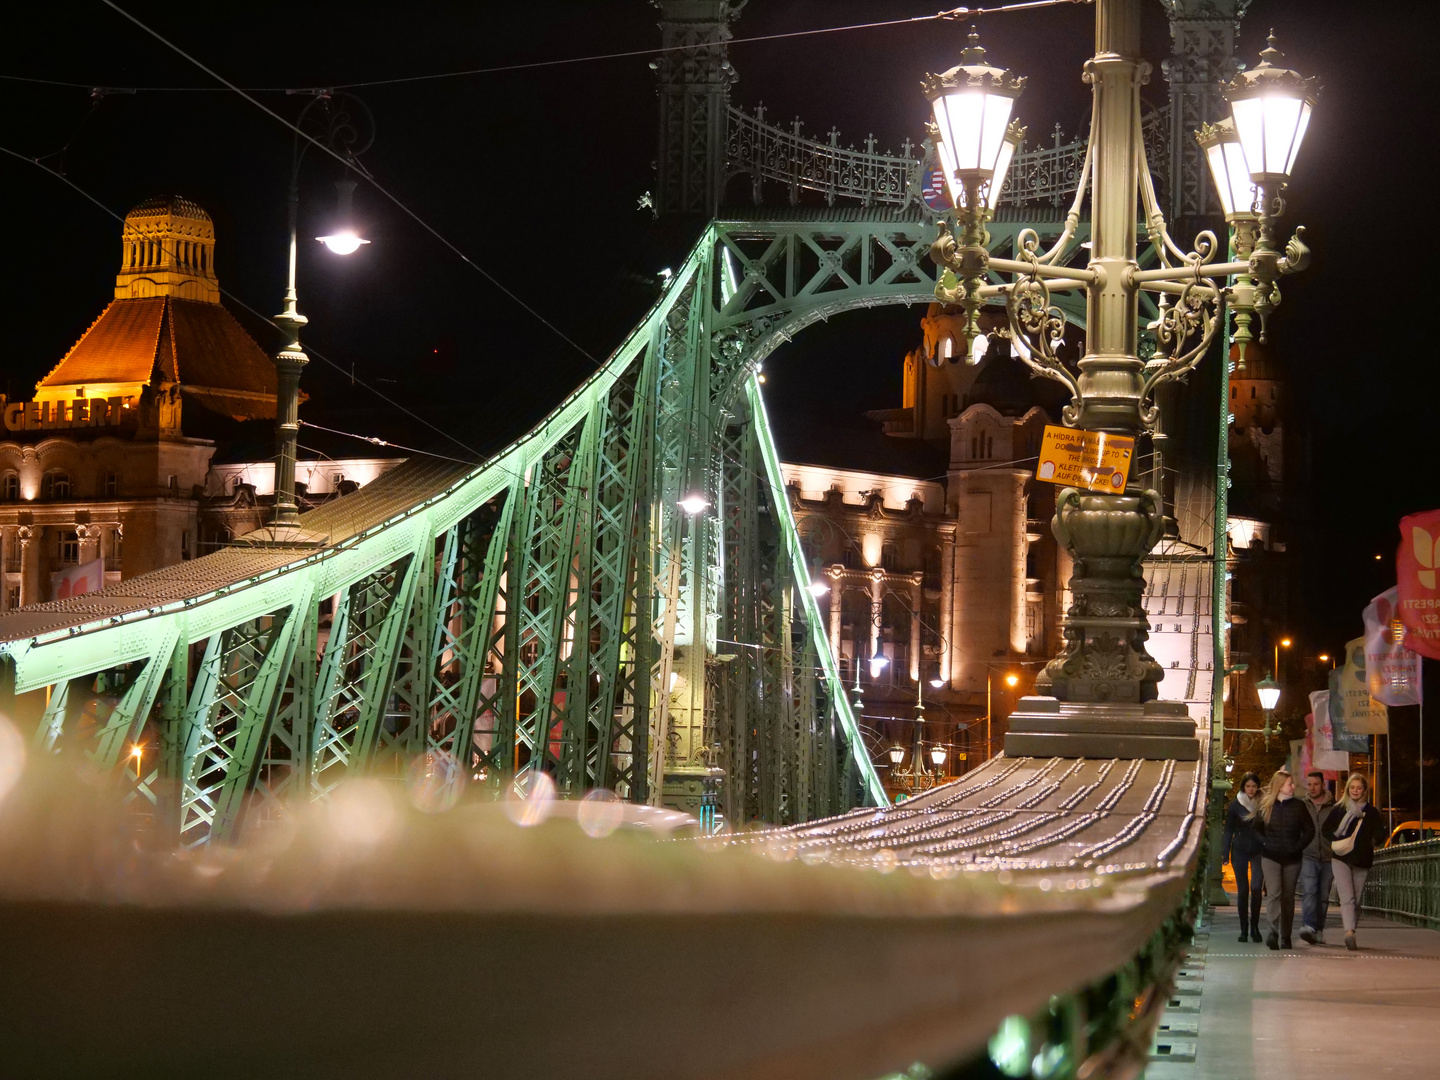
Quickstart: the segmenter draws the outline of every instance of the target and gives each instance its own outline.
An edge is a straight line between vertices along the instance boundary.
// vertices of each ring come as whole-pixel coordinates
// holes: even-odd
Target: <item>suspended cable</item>
[[[1089,4],[1093,0],[1024,0],[1020,2],[991,7],[958,7],[928,15],[727,39],[722,41],[657,47],[444,72],[333,84],[327,87],[255,87],[237,88],[226,84],[229,89],[252,93],[289,93],[325,89],[334,90],[367,88],[538,69],[644,56],[653,56],[704,49],[944,20],[964,19],[1065,4]],[[87,83],[14,75],[0,75],[2,79],[90,90],[99,93],[168,92],[216,92],[221,88],[201,86],[160,86],[113,88]],[[123,15],[122,9],[109,4]]]
[[[112,0],[101,1],[151,36],[252,104],[257,108],[327,154],[347,169],[361,177],[394,205],[480,274],[493,286],[595,365],[599,366],[601,362],[503,284],[371,176],[348,156],[338,153],[277,113],[123,9]]]

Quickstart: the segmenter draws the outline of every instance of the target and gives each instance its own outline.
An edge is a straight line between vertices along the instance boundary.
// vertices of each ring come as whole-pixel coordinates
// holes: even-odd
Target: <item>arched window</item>
[[[946,336],[941,340],[939,351],[941,358],[948,360],[953,360],[954,344],[952,337]]]
[[[1252,400],[1256,398],[1256,387],[1252,385],[1250,388],[1250,397]]]
[[[71,495],[71,479],[69,474],[62,470],[47,471],[42,477],[41,492],[41,498],[48,501],[69,499]]]
[[[1238,385],[1232,384],[1231,387],[1231,395],[1232,400],[1238,398]]]
[[[0,501],[9,502],[19,501],[20,496],[19,475],[12,471],[4,474],[0,479]]]

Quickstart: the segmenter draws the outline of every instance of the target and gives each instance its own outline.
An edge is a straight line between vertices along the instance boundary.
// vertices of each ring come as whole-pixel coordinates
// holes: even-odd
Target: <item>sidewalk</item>
[[[1237,908],[1216,908],[1207,940],[1193,958],[1190,996],[1183,1004],[1194,1038],[1194,1061],[1156,1061],[1145,1071],[1145,1080],[1320,1080],[1332,1077],[1402,1077],[1408,1080],[1440,1080],[1440,933],[1362,915],[1357,935],[1360,951],[1345,951],[1338,908],[1330,908],[1329,945],[1311,947],[1296,939],[1293,951],[1272,951],[1263,944],[1240,944]],[[1197,1012],[1193,990],[1199,990]]]

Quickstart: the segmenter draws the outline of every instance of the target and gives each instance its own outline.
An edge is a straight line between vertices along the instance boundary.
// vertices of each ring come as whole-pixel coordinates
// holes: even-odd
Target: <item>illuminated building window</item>
[[[69,474],[61,470],[53,470],[43,474],[41,488],[41,498],[48,501],[69,499],[71,495],[71,482]]]
[[[17,473],[7,472],[0,480],[0,501],[9,502],[19,501],[20,496],[19,477]]]
[[[61,563],[79,563],[79,542],[78,533],[74,530],[62,530],[57,533],[57,560]]]

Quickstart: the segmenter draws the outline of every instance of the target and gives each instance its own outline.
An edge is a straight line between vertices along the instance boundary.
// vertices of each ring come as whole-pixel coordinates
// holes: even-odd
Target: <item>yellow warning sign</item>
[[[1062,485],[1080,487],[1117,494],[1124,490],[1134,449],[1134,438],[1084,430],[1046,425],[1036,475],[1041,480]]]

